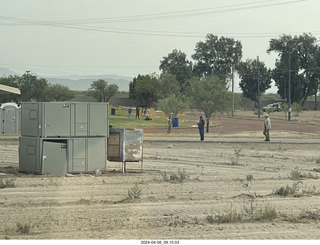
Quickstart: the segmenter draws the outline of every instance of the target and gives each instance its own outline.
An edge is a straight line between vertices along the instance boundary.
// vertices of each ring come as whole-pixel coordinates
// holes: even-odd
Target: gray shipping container
[[[105,103],[69,102],[65,103],[61,102],[42,102],[36,103],[26,102],[21,104],[21,121],[22,119],[21,132],[21,136],[44,137],[91,137],[102,136],[107,137],[109,132],[108,117],[109,104]]]
[[[19,142],[19,171],[28,173],[49,174],[54,174],[63,175],[67,173],[80,173],[93,172],[98,169],[102,171],[106,170],[106,137],[75,138],[64,138],[54,139],[30,137],[20,137]]]

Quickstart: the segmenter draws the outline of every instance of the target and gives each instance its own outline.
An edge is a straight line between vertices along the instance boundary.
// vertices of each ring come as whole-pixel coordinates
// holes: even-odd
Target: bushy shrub
[[[295,102],[291,105],[292,111],[293,112],[295,116],[299,116],[299,115],[302,110],[302,107],[297,103]]]
[[[287,196],[296,194],[299,190],[299,185],[303,183],[300,181],[297,182],[293,183],[293,185],[291,186],[287,185],[284,187],[282,187],[278,189],[276,189],[275,194],[278,195],[283,196]]]
[[[10,188],[15,187],[15,178],[5,177],[0,177],[0,188]]]
[[[136,182],[135,186],[128,190],[128,198],[129,200],[133,200],[133,201],[141,199],[142,189],[139,188],[137,183]]]

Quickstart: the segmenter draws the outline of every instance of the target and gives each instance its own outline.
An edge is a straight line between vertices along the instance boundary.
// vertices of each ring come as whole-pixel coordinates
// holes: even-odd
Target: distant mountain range
[[[20,75],[19,74],[10,70],[6,68],[1,68],[0,66],[0,77],[5,76],[14,75],[12,76],[16,75]]]
[[[45,77],[45,79],[47,79],[50,84],[60,84],[69,87],[70,90],[74,90],[83,91],[88,90],[91,86],[92,82],[97,80],[102,79],[108,82],[108,84],[115,84],[119,87],[119,91],[129,91],[129,84],[132,80],[132,78],[128,77],[124,77],[112,74],[107,74],[109,75],[97,75],[87,76],[59,77]]]
[[[105,75],[98,75],[76,76],[62,76],[48,77],[42,76],[51,84],[60,84],[69,87],[70,90],[83,91],[84,91],[88,90],[91,86],[92,82],[97,80],[102,79],[106,81],[110,84],[114,84],[118,85],[119,89],[119,91],[129,91],[129,84],[132,80],[134,78],[129,77],[121,76],[113,74],[109,74]],[[4,76],[15,75],[21,76],[21,74],[19,74],[6,68],[0,68],[0,77]]]

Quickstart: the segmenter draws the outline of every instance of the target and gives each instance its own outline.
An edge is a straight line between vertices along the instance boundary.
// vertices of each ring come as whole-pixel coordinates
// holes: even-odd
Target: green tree
[[[315,97],[314,104],[314,109],[317,110],[318,110],[317,100],[318,96],[318,92],[320,88],[320,73],[318,72],[314,72],[312,76],[313,76],[314,84],[315,89],[314,90],[314,99]],[[320,46],[318,46],[317,49],[316,56],[315,54],[317,65],[317,67],[320,67]]]
[[[232,110],[232,103],[229,102],[233,100],[233,94],[227,90],[224,85],[224,81],[217,76],[212,76],[201,80],[197,78],[190,80],[189,96],[190,96],[194,108],[199,109],[204,112],[206,119],[206,125],[207,127],[206,132],[209,133],[209,125],[210,119],[214,113],[222,113],[227,112]]]
[[[205,78],[210,76],[215,75],[225,82],[225,86],[227,85],[228,81],[231,77],[232,68],[238,65],[241,60],[242,54],[242,45],[240,41],[237,41],[232,38],[220,37],[216,36],[212,34],[208,34],[205,42],[200,41],[196,44],[195,53],[192,57],[196,62],[194,66],[194,75],[200,78]]]
[[[176,79],[175,76],[169,73],[162,73],[160,76],[158,87],[159,91],[159,98],[161,98],[162,99],[167,97],[171,94],[179,94],[180,92],[180,88],[179,83]]]
[[[178,97],[174,94],[170,94],[169,96],[160,100],[159,99],[158,105],[161,110],[165,113],[168,121],[168,128],[167,132],[171,134],[172,119],[177,117],[179,113],[181,113],[183,108],[184,110],[186,107],[186,106],[182,98]]]
[[[266,67],[265,64],[257,59],[253,60],[248,58],[245,62],[241,62],[237,68],[240,79],[239,85],[245,97],[248,98],[257,103],[260,95],[264,93],[267,89],[271,88],[272,79],[271,81],[272,75],[271,70]],[[258,94],[258,82],[259,84],[259,88],[260,94]]]
[[[47,101],[67,101],[72,99],[76,96],[75,95],[74,91],[72,91],[66,86],[64,86],[60,84],[56,84],[52,85],[49,85],[44,91],[44,100]]]
[[[159,91],[158,93],[159,86],[159,82],[155,75],[151,74],[152,75],[138,75],[136,79],[135,77],[131,83],[130,81],[129,88],[129,98],[134,99],[136,104],[136,106],[140,107],[149,108],[155,103],[156,103],[159,97]]]
[[[133,100],[135,104],[136,108],[138,108],[142,106],[140,103],[140,102],[137,98],[137,96],[135,88],[137,81],[138,80],[139,80],[143,77],[139,74],[138,76],[133,78],[133,79],[129,84],[129,98]]]
[[[106,91],[106,97],[105,102],[108,102],[110,99],[112,97],[118,93],[119,89],[118,85],[115,84],[111,84],[107,86]]]
[[[102,79],[98,79],[100,80],[94,81],[92,82],[91,87],[89,90],[91,95],[95,98],[100,102],[108,102],[112,96],[114,96],[118,91],[118,87],[116,84],[112,84],[108,85],[108,84],[109,83]]]
[[[161,63],[159,69],[164,73],[169,73],[175,76],[176,79],[179,83],[181,91],[184,91],[186,86],[185,82],[192,77],[192,62],[187,60],[186,55],[186,54],[182,52],[175,49],[165,57],[163,57],[163,60],[159,62]]]
[[[278,88],[278,92],[283,99],[288,98],[289,92],[289,65],[290,67],[290,98],[291,102],[296,102],[303,106],[309,95],[315,95],[318,91],[319,80],[320,76],[318,71],[317,71],[319,63],[319,48],[316,38],[309,34],[304,34],[299,36],[284,35],[279,38],[270,40],[268,52],[272,52],[273,51],[278,53],[279,58],[276,62],[276,67],[273,72],[273,77]]]
[[[18,77],[17,82],[19,86],[21,93],[21,100],[24,101],[38,101],[36,102],[44,101],[44,91],[48,88],[49,84],[47,80],[43,78],[39,78],[37,75],[29,74],[25,74],[20,77]]]
[[[135,100],[136,100],[137,96],[135,89],[135,87],[138,79],[139,81],[142,77],[143,76],[139,74],[138,76],[133,78],[133,79],[129,84],[129,98]],[[136,104],[139,106],[141,105]]]

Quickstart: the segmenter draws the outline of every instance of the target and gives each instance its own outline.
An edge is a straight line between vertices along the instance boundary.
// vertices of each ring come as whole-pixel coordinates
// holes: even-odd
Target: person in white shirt
[[[268,114],[267,114],[263,117],[265,117],[264,125],[264,129],[263,134],[264,134],[266,138],[265,141],[270,141],[270,132],[269,132],[271,128],[271,122]]]

